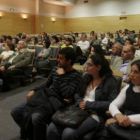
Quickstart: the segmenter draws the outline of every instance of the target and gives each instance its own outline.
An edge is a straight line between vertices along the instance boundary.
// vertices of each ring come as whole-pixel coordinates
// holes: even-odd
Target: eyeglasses
[[[87,61],[86,66],[92,67],[90,66],[92,66],[95,64],[89,63]]]

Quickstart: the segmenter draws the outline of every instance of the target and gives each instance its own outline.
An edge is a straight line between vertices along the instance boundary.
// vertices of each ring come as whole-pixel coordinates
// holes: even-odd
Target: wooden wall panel
[[[89,32],[93,30],[97,32],[106,32],[110,31],[111,32],[115,32],[115,31],[120,29],[124,30],[126,28],[130,30],[136,30],[136,32],[139,31],[140,27],[140,15],[123,15],[128,18],[125,20],[120,20],[120,16],[111,16],[97,17],[81,18],[69,18],[65,19],[65,32],[71,32],[69,31],[78,32],[83,32],[81,31]]]
[[[51,17],[40,16],[39,19],[39,28],[40,32],[43,32],[44,31],[48,33],[64,33],[65,32],[64,23],[64,19],[62,18],[56,18],[56,21],[54,22],[51,21]]]
[[[13,36],[20,32],[30,34],[35,33],[35,16],[33,15],[27,15],[27,19],[25,21],[22,17],[22,14],[20,13],[13,13],[3,12],[2,16],[0,20],[0,35],[4,34],[7,35],[13,35]]]
[[[26,15],[28,16],[26,20],[23,19],[21,13],[14,13],[6,12],[2,12],[2,16],[0,19],[0,35],[4,34],[9,35],[15,35],[20,32],[30,34],[36,34],[40,32],[55,33],[61,33],[73,31],[74,32],[89,32],[93,30],[97,32],[109,32],[107,31],[114,32],[120,29],[124,30],[126,28],[130,30],[134,30],[137,32],[139,31],[140,27],[140,15],[124,15],[128,18],[124,20],[120,20],[120,17],[118,16],[95,17],[77,18],[56,18],[56,20],[54,23],[51,21],[51,17],[42,16],[36,15]]]

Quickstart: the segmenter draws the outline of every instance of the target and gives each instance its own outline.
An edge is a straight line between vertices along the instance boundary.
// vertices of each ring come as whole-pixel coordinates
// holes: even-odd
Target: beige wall
[[[47,4],[40,0],[23,0],[25,1],[17,0],[0,0],[0,10],[4,12],[2,12],[2,17],[0,20],[0,35],[4,34],[9,35],[14,35],[20,32],[24,32],[28,34],[32,34],[42,32],[44,31],[48,33],[60,33],[73,31],[74,32],[83,32],[81,31],[89,32],[93,30],[97,32],[108,32],[106,31],[114,32],[119,29],[123,29],[127,28],[131,30],[135,29],[133,30],[139,31],[140,27],[139,28],[140,22],[140,14],[136,15],[125,15],[123,16],[127,16],[127,20],[121,20],[120,21],[119,16],[104,16],[88,17],[66,18],[64,18],[65,12],[65,8],[61,6],[57,6],[49,4]],[[27,13],[28,17],[27,20],[23,20],[21,16],[22,13]],[[55,17],[57,19],[54,23],[51,21],[51,17]],[[9,9],[14,7],[15,11],[10,13]]]
[[[125,17],[127,17],[127,20],[120,20],[120,16],[108,16],[96,17],[80,18],[69,18],[65,19],[65,32],[73,31],[76,32],[83,32],[81,31],[89,32],[93,30],[97,32],[106,32],[110,31],[111,32],[115,32],[115,31],[120,29],[124,30],[126,28],[130,30],[136,30],[138,32],[140,28],[140,15],[129,15]]]
[[[39,32],[44,32],[44,31],[48,33],[64,33],[65,32],[64,27],[64,19],[62,18],[56,18],[56,21],[54,22],[51,21],[51,17],[39,16],[39,23],[40,21],[39,25],[40,24],[39,28]]]
[[[51,21],[51,17],[49,17],[38,15],[35,16],[30,14],[27,14],[27,18],[25,21],[22,17],[22,14],[18,13],[16,13],[2,12],[2,16],[0,20],[0,35],[4,34],[9,35],[14,35],[20,32],[24,32],[28,34],[33,34],[41,32],[54,33],[60,33],[73,31],[74,32],[80,32],[84,31],[85,32],[89,32],[93,30],[97,32],[109,32],[107,31],[114,32],[120,29],[124,30],[126,28],[130,30],[135,30],[137,33],[140,29],[140,15],[128,15],[126,20],[120,20],[119,16],[112,16],[98,17],[78,18],[56,18],[56,20],[54,23]]]
[[[65,14],[65,7],[64,6],[60,6],[47,3],[44,2],[40,0],[39,3],[39,15],[50,16],[50,17],[54,16],[55,17],[59,17],[63,18]]]
[[[15,35],[20,32],[30,34],[35,33],[35,16],[33,15],[29,15],[28,13],[28,16],[26,20],[23,19],[21,14],[17,13],[2,12],[2,16],[3,15],[0,20],[0,35],[4,34],[9,35]]]
[[[39,32],[44,32],[44,31],[48,33],[61,33],[65,32],[64,27],[64,11],[65,13],[64,8],[63,6],[58,6],[47,3],[42,2],[44,1],[39,1],[39,14],[38,29]],[[52,16],[53,17],[55,17],[56,21],[54,22],[51,21]]]
[[[64,19],[60,18],[56,18],[56,22],[54,24],[51,20],[51,17],[63,17],[64,13],[64,7],[60,6],[50,5],[52,4],[47,4],[40,0],[23,0],[25,1],[17,0],[0,0],[0,10],[1,10],[0,14],[2,14],[2,18],[0,20],[0,35],[4,34],[9,35],[14,35],[20,32],[24,32],[28,34],[33,34],[45,31],[49,33],[51,33],[58,32],[56,33],[64,32]],[[23,20],[22,15],[25,12],[28,17],[27,16],[27,20]],[[14,12],[10,12],[10,8],[14,8]]]
[[[88,3],[84,3],[84,0],[78,0],[78,1],[75,5],[71,6],[67,6],[65,9],[65,17],[68,18],[88,17],[108,16],[128,15],[131,15],[140,14],[140,10],[139,6],[140,4],[140,0],[89,0],[89,2]]]

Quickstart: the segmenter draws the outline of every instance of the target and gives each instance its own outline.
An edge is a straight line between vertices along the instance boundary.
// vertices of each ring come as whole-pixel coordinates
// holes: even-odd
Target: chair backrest
[[[75,64],[73,65],[74,69],[82,71],[84,71],[84,65],[77,65]]]
[[[113,74],[114,76],[117,81],[117,85],[118,89],[117,87],[118,90],[118,94],[120,92],[122,83],[123,72],[115,70],[113,70]]]
[[[111,62],[111,56],[109,56],[105,55],[105,57],[110,65]]]
[[[117,84],[118,94],[120,92],[122,83],[122,77],[118,76],[114,76],[117,82]]]
[[[121,71],[115,70],[111,70],[113,71],[113,75],[116,76],[124,77],[123,76],[123,72]]]
[[[33,65],[35,56],[36,49],[27,49],[29,53],[30,51],[31,55],[31,58],[30,65]]]
[[[26,48],[30,49],[34,49],[34,45],[30,45],[32,44],[26,46],[28,47]]]
[[[74,64],[73,67],[75,69],[81,73],[83,76],[84,70],[84,65],[78,65]]]
[[[41,51],[43,47],[36,46],[35,49],[36,51],[35,56],[39,56],[38,55]]]
[[[111,56],[105,55],[105,57],[107,60],[111,60]]]
[[[0,55],[4,50],[5,52],[5,48],[3,47],[1,48],[0,49]]]
[[[57,58],[57,54],[58,54],[59,47],[51,47],[51,51],[50,56],[52,58]]]

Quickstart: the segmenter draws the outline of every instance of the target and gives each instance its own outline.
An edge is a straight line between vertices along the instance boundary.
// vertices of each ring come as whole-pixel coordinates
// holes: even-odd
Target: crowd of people
[[[115,33],[104,33],[98,34],[92,31],[88,37],[86,33],[81,33],[78,41],[77,37],[78,33],[74,33],[72,32],[66,35],[48,35],[44,33],[34,37],[19,33],[16,37],[7,36],[3,35],[1,38],[1,49],[5,47],[5,51],[1,51],[0,57],[1,61],[0,68],[0,77],[3,81],[3,86],[2,90],[5,91],[10,90],[11,76],[23,75],[23,68],[27,67],[32,60],[32,56],[28,49],[36,49],[37,46],[42,45],[42,47],[39,53],[35,55],[32,69],[37,73],[41,68],[45,68],[50,64],[50,59],[53,55],[53,49],[56,48],[56,54],[57,64],[51,71],[44,84],[34,88],[27,94],[27,101],[12,108],[11,115],[13,119],[20,128],[20,139],[27,140],[57,140],[55,139],[64,140],[94,140],[92,139],[101,140],[129,140],[131,139],[122,137],[111,132],[110,128],[112,124],[118,124],[120,131],[123,128],[127,135],[128,130],[132,128],[136,131],[140,129],[140,110],[139,106],[140,96],[140,58],[139,54],[140,40],[140,35],[135,33],[135,31],[130,31],[126,28],[124,31],[120,30]],[[59,110],[72,105],[76,106],[82,110],[88,111],[88,117],[77,127],[64,126],[56,123],[51,120],[52,116]],[[113,74],[112,69],[123,72],[121,92],[118,88],[117,81]],[[72,67],[77,63],[84,66],[82,73]],[[109,110],[111,116],[109,116],[105,112]],[[110,60],[106,59],[106,56],[110,56]],[[137,139],[140,139],[140,135],[136,135]]]

